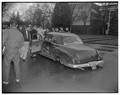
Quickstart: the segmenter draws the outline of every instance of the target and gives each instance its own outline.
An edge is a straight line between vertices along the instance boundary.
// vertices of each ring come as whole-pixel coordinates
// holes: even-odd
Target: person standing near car
[[[60,27],[59,33],[60,32],[62,33],[65,32],[63,28],[64,27]]]
[[[67,26],[65,29],[65,33],[66,32],[70,33],[69,28]]]
[[[20,28],[19,28],[22,34],[23,34],[24,40],[24,45],[20,50],[21,55],[20,55],[23,60],[25,61],[27,58],[28,54],[30,51],[30,45],[29,47],[30,43],[30,35],[29,31],[26,30],[24,26],[20,26]]]
[[[31,24],[29,27],[28,33],[29,32],[31,36],[31,40],[33,40],[37,39],[37,30],[35,29],[34,28]]]
[[[59,32],[59,30],[56,26],[55,31],[55,32]]]
[[[21,49],[23,47],[24,43],[24,39],[22,34],[16,27],[16,23],[12,23],[11,26],[10,30],[9,28],[5,35],[3,35],[3,43],[2,43],[5,48],[3,63],[3,84],[7,84],[5,85],[9,84],[9,79],[10,67],[12,60],[14,64],[15,77],[16,83],[20,83],[20,54],[19,49]]]
[[[39,34],[41,39],[43,40],[45,36],[44,34],[45,32],[41,26],[37,28],[38,34]]]

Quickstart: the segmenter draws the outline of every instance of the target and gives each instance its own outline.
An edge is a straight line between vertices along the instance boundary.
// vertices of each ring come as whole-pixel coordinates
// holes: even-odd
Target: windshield
[[[52,42],[57,44],[64,45],[71,44],[72,43],[76,43],[83,44],[82,40],[78,37],[80,36],[74,35],[65,36],[61,35],[56,35],[52,37]]]
[[[76,36],[65,36],[63,39],[63,41],[64,45],[72,43],[79,43],[83,44],[82,40],[78,37]]]

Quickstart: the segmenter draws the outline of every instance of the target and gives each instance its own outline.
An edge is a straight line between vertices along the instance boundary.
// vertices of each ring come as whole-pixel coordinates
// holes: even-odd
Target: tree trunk
[[[110,16],[111,18],[110,14],[111,16],[111,11],[109,9],[109,13],[107,25],[107,30],[105,32],[106,35],[108,35],[110,30]]]

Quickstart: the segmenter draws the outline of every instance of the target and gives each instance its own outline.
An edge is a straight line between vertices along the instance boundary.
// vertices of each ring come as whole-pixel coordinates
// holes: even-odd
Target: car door
[[[49,53],[53,60],[56,60],[57,56],[58,56],[60,51],[57,49],[61,47],[59,46],[63,44],[62,41],[62,40],[60,36],[54,36],[50,42],[49,49]]]
[[[51,56],[50,55],[50,51],[51,41],[51,37],[53,36],[47,35],[46,35],[42,44],[41,49],[41,50],[40,54],[42,55],[50,58]]]
[[[44,41],[41,48],[41,53],[40,51],[41,55],[42,55],[47,57],[51,59],[53,59],[52,52],[53,48],[52,50],[52,46],[51,42],[48,41]]]
[[[32,35],[37,37],[32,37],[35,39],[32,39],[31,44],[31,53],[36,53],[41,51],[41,48],[43,41],[41,38],[42,37],[38,34],[36,35]]]

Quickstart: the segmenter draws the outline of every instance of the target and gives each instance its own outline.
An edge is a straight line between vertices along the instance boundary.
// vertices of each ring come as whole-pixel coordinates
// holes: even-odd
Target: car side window
[[[63,43],[62,39],[60,38],[62,37],[53,37],[52,41],[53,43],[62,45]]]
[[[45,41],[51,42],[52,38],[52,36],[51,35],[48,35],[45,37]]]

